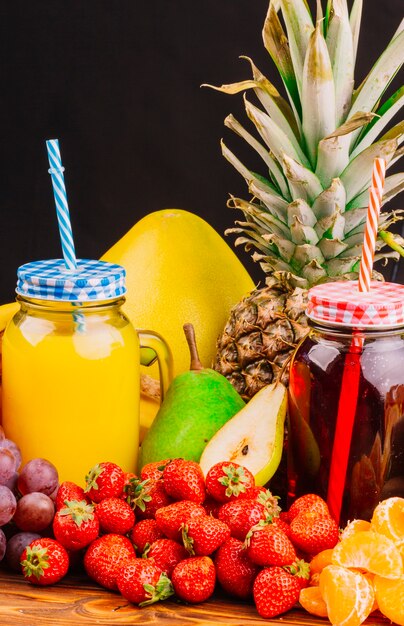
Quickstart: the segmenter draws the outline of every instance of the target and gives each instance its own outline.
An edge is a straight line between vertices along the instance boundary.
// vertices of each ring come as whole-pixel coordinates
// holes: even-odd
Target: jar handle
[[[140,343],[140,361],[141,365],[150,366],[157,360],[159,369],[160,385],[160,402],[162,402],[173,377],[173,359],[171,351],[168,345],[162,336],[152,330],[137,330]]]

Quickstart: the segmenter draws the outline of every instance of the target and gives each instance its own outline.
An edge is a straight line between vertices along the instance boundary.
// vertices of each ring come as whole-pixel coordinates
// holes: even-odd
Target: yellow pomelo
[[[2,410],[1,406],[2,400],[1,374],[2,373],[1,362],[1,356],[2,336],[5,328],[8,322],[18,310],[19,306],[17,302],[14,302],[0,305],[0,426],[2,422]]]
[[[12,303],[7,303],[0,306],[0,332],[4,330],[8,322],[19,309],[19,304],[16,302],[10,302]]]
[[[217,232],[203,219],[188,211],[177,209],[164,209],[147,215],[139,221],[111,248],[100,259],[124,265],[127,273],[127,292],[124,310],[136,328],[153,330],[162,335],[171,349],[174,362],[174,376],[189,369],[190,357],[183,330],[183,323],[189,323],[194,326],[200,359],[204,367],[210,367],[214,359],[217,338],[223,330],[231,308],[247,293],[254,288],[254,283],[237,256]],[[158,378],[157,368],[143,368],[143,373]]]

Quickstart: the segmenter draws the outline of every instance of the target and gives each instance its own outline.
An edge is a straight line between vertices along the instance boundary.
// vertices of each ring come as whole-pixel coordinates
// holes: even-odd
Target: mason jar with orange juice
[[[126,471],[136,471],[139,438],[139,392],[140,376],[139,335],[121,309],[126,289],[124,268],[114,264],[92,260],[77,260],[77,270],[69,271],[62,258],[28,263],[18,268],[17,297],[20,307],[5,330],[2,349],[3,385],[3,426],[8,437],[15,441],[21,449],[24,463],[34,457],[45,457],[57,467],[61,479],[83,483],[86,474],[93,465],[102,461],[114,461]],[[158,354],[160,345],[163,376],[167,376],[164,366],[167,347],[158,335],[147,332],[145,336],[153,339],[151,348]]]

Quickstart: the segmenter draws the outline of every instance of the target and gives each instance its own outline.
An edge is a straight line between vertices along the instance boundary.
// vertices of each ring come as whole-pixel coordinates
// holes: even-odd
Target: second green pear
[[[153,422],[142,443],[140,450],[139,469],[148,463],[176,457],[180,457],[198,462],[205,447],[216,432],[245,405],[241,397],[224,376],[212,369],[202,367],[197,356],[194,340],[187,337],[191,352],[191,369],[176,376],[169,387],[163,402]],[[193,329],[187,325],[184,330],[193,334]]]

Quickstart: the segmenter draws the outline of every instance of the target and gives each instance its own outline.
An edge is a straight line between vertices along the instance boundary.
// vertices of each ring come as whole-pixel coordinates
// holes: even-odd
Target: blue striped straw
[[[58,139],[46,140],[48,156],[50,167],[48,171],[51,176],[56,208],[63,255],[67,269],[72,270],[76,270],[77,266],[75,250],[70,218],[63,172],[64,168],[62,165]]]

